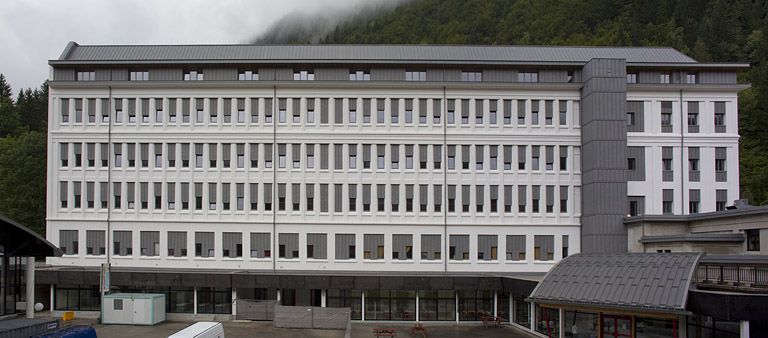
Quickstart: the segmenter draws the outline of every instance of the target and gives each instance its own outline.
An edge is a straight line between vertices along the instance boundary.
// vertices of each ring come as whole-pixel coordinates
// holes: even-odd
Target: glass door
[[[626,316],[606,315],[602,315],[602,338],[619,338],[621,337],[632,338],[632,318]]]

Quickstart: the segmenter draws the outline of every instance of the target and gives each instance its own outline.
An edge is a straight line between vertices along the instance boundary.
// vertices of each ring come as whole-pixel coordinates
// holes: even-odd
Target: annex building
[[[47,238],[64,250],[64,256],[48,259],[50,267],[38,273],[38,283],[49,285],[54,310],[99,311],[99,267],[111,263],[113,290],[164,292],[169,313],[238,316],[235,299],[273,300],[285,305],[352,307],[353,320],[477,321],[491,313],[529,328],[538,308],[525,301],[538,282],[560,260],[575,253],[619,253],[627,251],[626,215],[683,215],[722,210],[739,196],[737,93],[748,85],[737,83],[737,72],[748,65],[700,63],[671,48],[485,46],[313,45],[155,45],[85,46],[72,42],[51,65],[48,159]]]

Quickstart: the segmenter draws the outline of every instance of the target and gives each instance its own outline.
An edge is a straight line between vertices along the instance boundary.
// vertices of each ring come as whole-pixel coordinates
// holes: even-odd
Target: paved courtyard
[[[271,322],[252,322],[224,321],[225,335],[228,338],[255,337],[260,338],[282,338],[295,337],[318,338],[344,338],[344,331],[336,330],[286,329],[274,328]],[[167,321],[154,326],[114,325],[107,325],[97,324],[94,319],[76,319],[72,325],[91,325],[95,327],[98,337],[117,338],[139,337],[143,338],[166,337],[188,326],[192,322]],[[479,337],[496,338],[526,338],[535,336],[507,325],[500,328],[485,328],[481,325],[471,324],[458,325],[444,324],[424,324],[429,338]],[[364,338],[373,337],[373,328],[392,328],[396,330],[396,337],[410,337],[410,328],[412,324],[380,323],[353,323],[351,335],[352,338]]]

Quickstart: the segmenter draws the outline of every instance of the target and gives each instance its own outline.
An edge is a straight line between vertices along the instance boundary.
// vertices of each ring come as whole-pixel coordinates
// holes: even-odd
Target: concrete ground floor
[[[252,337],[269,338],[303,337],[310,338],[340,338],[345,336],[344,330],[298,329],[273,328],[272,322],[258,321],[224,321],[224,327],[226,338]],[[99,337],[121,338],[136,337],[166,337],[192,324],[192,322],[180,321],[167,321],[154,326],[118,325],[108,325],[98,324],[95,319],[80,318],[67,325],[89,325],[95,328]],[[498,338],[526,338],[535,336],[520,329],[511,326],[491,327],[485,327],[481,325],[463,324],[428,324],[424,324],[429,338],[479,337]],[[373,328],[390,328],[395,330],[398,337],[410,337],[410,329],[413,324],[395,323],[363,323],[353,322],[350,337],[355,338],[373,337]]]

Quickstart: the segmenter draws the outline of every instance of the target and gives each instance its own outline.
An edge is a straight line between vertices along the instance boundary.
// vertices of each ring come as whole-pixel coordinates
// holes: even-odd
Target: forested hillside
[[[4,76],[0,73],[0,213],[15,220],[41,234],[45,234],[46,158],[46,142],[48,99],[48,88],[46,83],[38,89],[20,90],[14,100],[12,96],[12,90]]]
[[[757,0],[531,0],[493,0],[477,1],[455,0],[412,0],[378,16],[346,19],[323,38],[319,39],[320,43],[421,44],[491,44],[671,46],[700,61],[751,62],[752,68],[742,74],[741,80],[752,83],[752,88],[740,94],[741,172],[741,195],[753,204],[768,204],[768,101],[768,41],[765,36],[768,32],[768,2]],[[287,42],[307,42],[307,38],[297,37]]]

